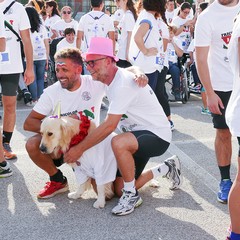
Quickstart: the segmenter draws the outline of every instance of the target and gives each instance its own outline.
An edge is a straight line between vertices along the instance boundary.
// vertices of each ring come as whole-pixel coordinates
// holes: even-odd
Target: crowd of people
[[[177,156],[172,156],[156,167],[144,171],[145,166],[151,157],[162,155],[169,147],[174,126],[165,85],[166,75],[171,74],[173,83],[171,93],[177,101],[181,100],[180,93],[181,69],[179,65],[181,57],[190,55],[187,65],[193,73],[194,83],[189,87],[194,91],[201,93],[203,106],[201,113],[211,115],[216,132],[215,141],[215,152],[221,178],[217,195],[218,201],[229,205],[231,224],[229,239],[233,240],[240,239],[240,227],[239,223],[240,209],[240,149],[238,160],[238,173],[233,183],[230,176],[232,152],[231,140],[233,136],[237,137],[240,147],[240,131],[238,121],[240,110],[239,93],[240,89],[239,78],[239,16],[240,4],[238,0],[216,0],[210,3],[199,0],[192,5],[184,0],[140,0],[135,3],[131,0],[115,0],[116,11],[111,13],[102,0],[91,0],[91,10],[80,18],[79,23],[72,18],[73,11],[70,6],[63,6],[60,11],[56,0],[29,0],[26,6],[11,0],[0,0],[0,79],[3,109],[3,125],[0,140],[0,177],[9,177],[13,173],[8,160],[18,158],[10,146],[16,120],[16,108],[17,94],[19,87],[28,98],[24,103],[34,108],[24,122],[24,129],[36,134],[27,140],[26,149],[30,158],[35,164],[49,175],[49,181],[39,193],[37,198],[48,198],[68,190],[68,181],[59,168],[62,164],[75,162],[91,148],[111,137],[111,146],[116,159],[118,169],[113,186],[116,195],[120,197],[117,206],[112,209],[114,215],[128,215],[143,202],[138,192],[139,188],[152,179],[161,176],[167,177],[172,183],[170,190],[178,189],[182,185],[181,163]],[[62,104],[61,109],[63,115],[75,115],[89,110],[97,128],[82,141],[57,159],[40,151],[39,146],[41,139],[40,129],[41,121],[52,113],[60,100]],[[100,124],[100,109],[104,95],[109,100],[107,118]],[[45,74],[50,69],[58,81],[45,89]],[[112,134],[117,127],[122,132],[117,135]]]

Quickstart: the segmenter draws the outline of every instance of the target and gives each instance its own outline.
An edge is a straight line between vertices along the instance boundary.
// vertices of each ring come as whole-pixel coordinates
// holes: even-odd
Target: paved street
[[[18,160],[11,161],[14,173],[12,177],[0,180],[0,217],[1,221],[0,230],[2,240],[60,240],[115,240],[185,240],[223,240],[226,236],[226,229],[229,224],[229,218],[227,206],[217,202],[216,197],[219,181],[219,171],[216,163],[214,149],[214,139],[215,131],[213,130],[210,116],[201,115],[201,102],[199,96],[193,94],[187,104],[177,103],[171,103],[172,117],[175,127],[172,144],[164,156],[153,158],[147,166],[148,168],[164,161],[164,159],[174,154],[178,155],[182,163],[184,181],[181,190],[173,191],[168,190],[169,184],[166,179],[159,178],[160,188],[153,188],[147,185],[139,191],[143,199],[143,204],[128,216],[118,217],[112,215],[111,210],[118,200],[115,198],[108,202],[105,208],[101,210],[97,210],[92,207],[95,197],[92,191],[82,198],[74,201],[67,198],[67,192],[47,200],[37,200],[36,195],[48,180],[47,175],[34,165],[29,158],[24,147],[26,140],[31,134],[22,130],[23,122],[30,110],[21,103],[18,104],[16,129],[13,136],[12,149],[18,153]],[[69,166],[65,165],[60,168],[68,178],[70,188],[72,192],[76,187],[73,172]],[[236,139],[233,139],[233,164],[231,169],[232,179],[236,173],[236,161],[238,148]]]

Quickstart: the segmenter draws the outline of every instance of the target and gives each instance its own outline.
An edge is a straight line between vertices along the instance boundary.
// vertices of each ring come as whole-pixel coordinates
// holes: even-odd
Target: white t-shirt
[[[121,9],[117,9],[111,17],[113,21],[120,22],[124,14],[124,11]]]
[[[172,136],[169,123],[167,118],[165,114],[154,93],[149,85],[143,88],[139,88],[135,82],[133,81],[134,75],[126,70],[121,68],[119,68],[115,75],[114,79],[108,87],[106,84],[106,94],[109,100],[109,107],[108,114],[123,114],[121,121],[119,123],[118,128],[123,132],[127,131],[144,130],[148,130],[152,132],[164,140],[170,142]]]
[[[117,56],[119,59],[126,60],[126,54],[127,40],[128,32],[132,32],[133,29],[135,24],[135,20],[133,15],[131,11],[129,10],[127,10],[123,16],[121,20],[118,25],[118,51]]]
[[[165,16],[167,20],[167,23],[170,24],[171,24],[172,21],[174,16],[174,11],[170,12],[167,10],[165,12]]]
[[[47,28],[48,36],[50,39],[53,34],[51,30],[53,25],[57,22],[61,20],[61,17],[57,15],[55,15],[51,17],[47,17],[45,21],[44,22],[45,27]]]
[[[175,49],[172,43],[168,43],[167,47],[167,51],[166,52],[168,61],[173,63],[177,63],[178,59],[178,57],[176,53]],[[181,42],[177,37],[173,37],[173,40],[176,45],[181,49],[184,49],[182,48],[182,44]]]
[[[148,11],[143,10],[139,15],[134,27],[131,38],[129,52],[129,61],[130,61],[132,65],[138,66],[142,69],[144,73],[149,74],[154,72],[157,70],[161,71],[162,69],[161,61],[158,60],[162,59],[160,57],[162,43],[162,39],[160,36],[159,30],[158,23],[154,16],[150,13],[146,12]],[[146,22],[149,24],[150,28],[144,37],[144,40],[146,48],[150,48],[154,47],[158,49],[159,50],[157,55],[155,56],[145,56],[139,49],[134,39],[136,33],[139,27],[139,26],[142,22]]]
[[[61,115],[66,116],[78,113],[82,111],[89,114],[90,118],[94,121],[97,126],[100,120],[100,108],[103,96],[104,96],[104,86],[101,82],[93,81],[91,76],[87,75],[80,76],[82,80],[80,88],[72,92],[62,88],[59,81],[45,89],[41,97],[37,103],[34,107],[33,110],[43,115],[51,115],[59,101],[61,104]]]
[[[58,51],[64,48],[76,48],[76,36],[73,43],[70,43],[68,41],[67,43],[66,38],[64,38],[57,44],[56,51]]]
[[[161,19],[163,18],[158,18],[157,21],[158,21],[158,25],[160,36],[163,39],[161,40],[165,39],[169,39],[169,32],[167,24]],[[163,41],[160,41],[160,50],[159,59],[159,63],[163,69],[164,66],[168,66],[168,60],[166,64],[166,52],[164,52],[164,50]]]
[[[2,12],[0,10],[0,20],[1,18],[0,23],[0,38],[5,38],[5,31],[4,20],[4,16]],[[0,63],[1,61],[2,57],[2,53],[0,51]],[[0,64],[0,74],[2,72],[1,67],[3,65]]]
[[[83,41],[84,46],[83,49],[85,53],[89,47],[90,41],[92,37],[108,37],[108,32],[112,31],[113,33],[114,31],[114,26],[111,17],[101,11],[90,11],[90,12],[81,17],[78,27],[78,31],[80,31],[84,32],[84,43]]]
[[[62,19],[59,21],[58,21],[51,26],[51,29],[56,31],[58,35],[57,38],[64,37],[64,30],[67,28],[74,28],[75,32],[77,32],[78,22],[75,20],[73,18],[71,22],[66,22]]]
[[[2,61],[1,59],[2,69],[1,74],[8,74],[19,73],[23,72],[22,60],[21,55],[21,49],[20,44],[17,40],[17,38],[14,33],[7,28],[5,29],[6,41],[6,50],[2,55]],[[12,25],[13,29],[20,35],[20,31],[28,29],[30,29],[30,24],[28,16],[23,5],[17,2],[15,2],[11,7],[4,17],[7,22]],[[13,0],[4,0],[6,1],[0,3],[0,11],[4,11],[6,7],[8,7],[12,1]]]
[[[185,26],[183,31],[177,36],[182,42],[182,45],[184,53],[187,53],[188,46],[190,45],[191,39],[190,27],[186,26]],[[173,19],[172,24],[172,25],[177,26],[175,27],[179,28],[186,23],[189,19],[183,19],[178,16],[177,16]]]
[[[209,47],[208,61],[211,83],[214,90],[221,91],[231,91],[233,86],[233,75],[227,56],[227,52],[228,46],[231,36],[234,22],[234,18],[235,18],[240,9],[240,1],[236,6],[228,7],[222,5],[216,0],[206,9],[198,16],[198,18],[195,29],[195,47]]]
[[[233,136],[235,136],[240,137],[240,84],[240,66],[238,52],[239,52],[238,45],[238,39],[240,36],[240,17],[238,17],[233,29],[233,31],[229,45],[228,54],[230,67],[234,75],[233,82],[233,90],[229,101],[227,106],[226,113],[226,121]]]
[[[117,164],[111,145],[111,139],[115,134],[113,133],[108,136],[101,142],[85,151],[79,160],[81,165],[74,167],[74,171],[76,178],[78,184],[81,184],[87,181],[89,177],[94,178],[97,185],[102,185],[114,181],[116,177],[117,168]]]
[[[193,54],[193,59],[195,62],[196,57],[195,48],[195,44],[193,43],[195,43],[194,39],[192,39],[190,44],[187,50],[190,54],[191,51]]]
[[[46,39],[48,39],[47,31],[45,27],[42,24],[38,32],[35,31],[33,34],[30,30],[30,35],[33,48],[33,59],[34,61],[39,60],[46,60],[47,58],[46,49],[44,41]]]

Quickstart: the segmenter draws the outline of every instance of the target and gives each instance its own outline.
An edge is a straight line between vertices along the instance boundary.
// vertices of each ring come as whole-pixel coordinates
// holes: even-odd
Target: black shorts
[[[221,99],[224,106],[224,109],[220,109],[222,113],[222,115],[214,114],[212,112],[212,120],[214,127],[214,128],[219,129],[228,129],[228,127],[226,123],[225,114],[227,105],[229,101],[232,91],[226,92],[219,91],[215,91],[215,92],[220,98]]]
[[[138,142],[139,147],[137,151],[133,155],[135,163],[135,179],[137,179],[141,174],[150,158],[153,157],[160,156],[165,153],[168,148],[170,144],[170,143],[162,139],[153,133],[149,131],[145,130],[140,130],[142,131],[133,131],[131,132],[136,138]],[[117,173],[117,177],[121,177],[120,171],[118,169]]]
[[[19,81],[20,73],[15,73],[17,74],[0,74],[0,83],[2,88],[2,92],[3,96],[16,96],[17,94],[18,87]]]

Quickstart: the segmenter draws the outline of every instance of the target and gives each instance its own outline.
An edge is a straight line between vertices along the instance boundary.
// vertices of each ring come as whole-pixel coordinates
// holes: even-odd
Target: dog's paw
[[[98,200],[94,202],[93,207],[99,209],[100,208],[104,208],[105,204],[106,203]]]
[[[68,198],[72,199],[76,199],[80,198],[79,194],[76,193],[78,192],[72,192],[68,194]]]

